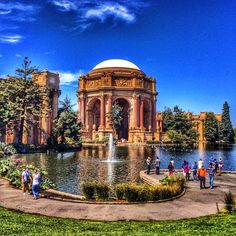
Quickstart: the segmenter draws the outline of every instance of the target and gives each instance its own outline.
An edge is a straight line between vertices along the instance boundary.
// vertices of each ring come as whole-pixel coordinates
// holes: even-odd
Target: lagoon
[[[186,160],[192,164],[194,161],[198,161],[201,157],[204,161],[205,165],[208,165],[210,159],[215,158],[217,159],[222,158],[224,161],[224,170],[236,170],[236,145],[231,145],[226,147],[210,147],[200,146],[196,149],[177,149],[173,147],[135,146],[126,146],[116,147],[115,156],[115,162],[104,162],[108,156],[108,147],[99,146],[89,147],[83,147],[80,151],[61,153],[52,153],[48,154],[44,153],[24,154],[19,154],[14,157],[19,158],[23,158],[27,164],[31,163],[39,167],[43,167],[48,172],[48,176],[56,185],[56,189],[62,191],[75,194],[80,194],[80,182],[88,180],[95,180],[103,182],[107,182],[112,185],[123,182],[139,182],[139,172],[146,168],[146,159],[148,155],[154,158],[157,154],[160,158],[161,164],[161,168],[166,169],[168,165],[170,158],[174,159],[176,169],[181,168],[181,164],[183,160]]]

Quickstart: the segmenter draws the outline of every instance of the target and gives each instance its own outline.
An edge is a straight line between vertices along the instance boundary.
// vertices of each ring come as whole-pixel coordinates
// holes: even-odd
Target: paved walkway
[[[123,220],[137,220],[141,221],[154,220],[171,220],[196,217],[217,213],[216,202],[222,203],[225,191],[231,190],[234,195],[236,195],[236,174],[232,174],[226,173],[221,176],[217,176],[215,182],[215,189],[209,189],[200,190],[198,181],[190,181],[185,195],[178,199],[171,201],[161,203],[157,203],[130,205],[114,205],[92,204],[58,201],[60,200],[54,200],[43,198],[35,201],[31,195],[25,197],[20,190],[11,187],[6,180],[0,178],[0,206],[6,208],[19,210],[24,212],[35,213],[50,216],[54,216],[66,218],[84,219],[110,221]],[[220,205],[221,208],[224,205]]]

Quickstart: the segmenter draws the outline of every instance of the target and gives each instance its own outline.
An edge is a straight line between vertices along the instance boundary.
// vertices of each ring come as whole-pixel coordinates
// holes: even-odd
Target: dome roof
[[[93,70],[97,69],[108,68],[115,67],[124,68],[128,68],[133,69],[140,70],[135,64],[129,61],[120,59],[109,59],[111,60],[106,60],[96,65],[93,69]]]

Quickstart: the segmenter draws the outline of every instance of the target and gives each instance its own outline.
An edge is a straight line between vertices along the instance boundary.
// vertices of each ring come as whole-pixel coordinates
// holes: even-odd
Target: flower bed
[[[32,165],[28,165],[26,166],[22,159],[17,159],[13,160],[9,159],[5,159],[0,161],[0,176],[5,177],[9,180],[11,184],[18,188],[22,188],[21,174],[27,166],[31,175],[36,169],[40,169],[39,170],[41,177],[41,189],[43,190],[54,187],[54,184],[46,177],[47,173],[45,170],[38,168]]]

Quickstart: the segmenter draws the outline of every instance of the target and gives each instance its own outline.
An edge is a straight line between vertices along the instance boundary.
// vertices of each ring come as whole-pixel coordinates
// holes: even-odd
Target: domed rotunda
[[[110,59],[97,64],[91,71],[79,78],[79,88],[77,92],[78,100],[78,119],[83,125],[82,131],[83,133],[84,139],[91,140],[99,139],[101,141],[113,131],[111,122],[109,116],[107,116],[111,111],[113,103],[116,102],[122,107],[122,120],[120,128],[117,132],[118,136],[118,139],[126,140],[129,142],[144,142],[150,140],[159,140],[156,130],[156,99],[157,93],[155,83],[155,79],[151,77],[147,77],[141,69],[130,61],[118,59]]]

